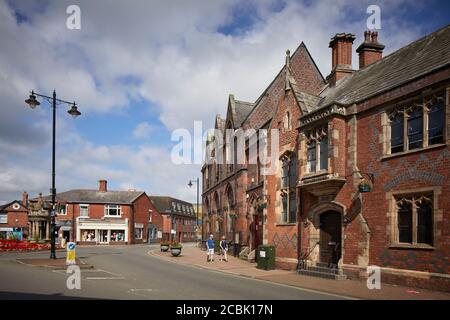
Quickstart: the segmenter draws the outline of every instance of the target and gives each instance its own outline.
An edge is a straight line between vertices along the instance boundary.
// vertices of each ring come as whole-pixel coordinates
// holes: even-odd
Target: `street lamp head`
[[[189,187],[193,187],[191,186],[193,185],[191,179],[188,184]]]
[[[81,112],[79,112],[75,103],[76,102],[74,102],[70,110],[68,110],[68,113],[74,118],[75,118],[81,115]]]
[[[31,93],[31,94],[28,99],[25,100],[26,103],[33,109],[37,106],[41,105],[40,104],[40,102],[36,99],[36,95],[35,97],[33,90]]]

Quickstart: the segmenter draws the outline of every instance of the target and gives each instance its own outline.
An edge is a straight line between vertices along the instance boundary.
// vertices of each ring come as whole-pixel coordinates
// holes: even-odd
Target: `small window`
[[[297,159],[295,155],[295,154],[290,158],[289,171],[289,186],[290,188],[294,188],[296,187],[297,177]]]
[[[291,191],[289,195],[289,223],[292,223],[296,221],[297,210],[296,205],[296,195],[294,191]]]
[[[8,222],[8,215],[6,214],[1,214],[0,217],[0,224],[7,224]]]
[[[404,151],[404,127],[403,114],[399,113],[391,120],[391,153],[395,153]]]
[[[307,168],[308,172],[313,173],[311,172],[316,172],[316,141],[312,141],[308,144],[307,159]]]
[[[397,202],[398,239],[398,243],[402,243],[415,245],[419,244],[433,245],[433,218],[432,195],[415,195],[401,198]]]
[[[108,216],[120,216],[121,214],[121,209],[119,205],[107,205],[105,215]]]
[[[287,222],[288,220],[288,198],[286,193],[282,193],[282,218],[283,222]]]
[[[291,119],[290,112],[287,112],[285,116],[284,123],[284,129],[287,130],[291,130]]]
[[[442,143],[445,141],[443,136],[444,130],[444,124],[445,120],[443,103],[439,102],[437,99],[433,103],[430,109],[428,117],[429,122],[428,129],[428,144],[430,145]]]
[[[412,243],[412,205],[409,203],[403,203],[399,206],[398,213],[398,220],[399,238],[399,242],[402,243]]]
[[[320,162],[320,170],[328,170],[328,139],[329,138],[325,137],[320,141],[320,156],[319,154]]]
[[[59,215],[66,215],[67,213],[66,205],[64,204],[59,204],[57,207],[57,211]]]
[[[410,113],[409,112],[408,119],[408,149],[411,150],[423,147],[423,112],[421,108]]]
[[[142,239],[143,235],[143,228],[135,228],[135,239]]]
[[[433,244],[432,225],[432,208],[431,203],[422,202],[418,205],[417,210],[417,242],[431,245]]]
[[[90,206],[81,204],[79,205],[80,209],[80,217],[89,217],[89,207]]]
[[[282,188],[288,188],[289,186],[289,160],[286,158],[282,160]]]

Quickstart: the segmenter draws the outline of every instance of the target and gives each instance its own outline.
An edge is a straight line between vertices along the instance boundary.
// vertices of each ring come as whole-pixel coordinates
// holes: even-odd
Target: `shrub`
[[[180,249],[182,248],[182,244],[178,242],[172,242],[170,246],[171,248],[172,250],[172,248],[175,249]]]

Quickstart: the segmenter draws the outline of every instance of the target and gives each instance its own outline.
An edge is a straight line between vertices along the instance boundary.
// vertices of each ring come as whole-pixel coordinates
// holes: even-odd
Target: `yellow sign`
[[[69,242],[67,243],[66,252],[66,265],[71,265],[76,264],[76,260],[75,243],[73,242]]]

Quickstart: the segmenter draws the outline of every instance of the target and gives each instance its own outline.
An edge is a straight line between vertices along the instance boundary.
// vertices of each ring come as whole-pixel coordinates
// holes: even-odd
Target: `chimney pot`
[[[378,43],[378,33],[379,32],[375,31],[373,32],[372,33],[372,42],[374,43]]]
[[[99,180],[99,191],[102,192],[107,192],[107,181],[102,179],[103,180]]]
[[[359,68],[361,69],[381,59],[382,57],[382,52],[385,46],[378,42],[378,31],[369,32],[371,31],[365,31],[364,34],[365,39],[363,43],[358,47],[356,51],[359,55]]]

